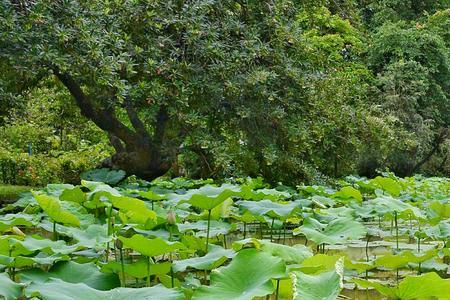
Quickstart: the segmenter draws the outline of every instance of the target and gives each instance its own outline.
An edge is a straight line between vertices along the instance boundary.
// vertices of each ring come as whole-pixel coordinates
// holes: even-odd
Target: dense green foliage
[[[273,189],[260,179],[242,178],[218,185],[211,180],[192,180],[181,178],[148,182],[130,179],[115,187],[100,182],[82,181],[81,185],[53,184],[23,196],[20,200],[1,209],[0,227],[0,296],[14,300],[23,295],[45,300],[74,299],[206,299],[337,300],[339,295],[357,299],[448,299],[450,287],[448,276],[450,253],[450,182],[448,178],[424,178],[420,176],[402,179],[390,174],[372,179],[348,177],[336,187],[300,185],[295,188],[280,185]],[[119,174],[102,172],[95,176],[108,176],[111,180]]]
[[[27,192],[29,192],[31,188],[26,186],[3,185],[0,185],[0,202],[1,204],[14,202],[14,201],[18,200],[21,194]]]
[[[352,173],[374,176],[376,171],[388,168],[403,176],[421,172],[427,174],[449,174],[450,70],[450,1],[349,0],[317,1],[64,1],[5,1],[0,4],[0,66],[4,72],[0,75],[1,112],[6,118],[0,132],[6,142],[0,146],[7,156],[17,152],[18,170],[47,169],[20,158],[30,141],[41,155],[37,161],[52,165],[81,171],[101,161],[110,151],[104,146],[107,135],[116,152],[105,164],[151,180],[165,173],[195,177],[262,176],[272,182],[297,183],[301,181],[320,182]],[[76,175],[48,169],[48,176],[37,175],[45,180],[76,181]],[[24,110],[28,116],[26,125],[22,117]],[[106,136],[95,129],[95,125],[104,131]],[[43,184],[32,180],[25,183]]]

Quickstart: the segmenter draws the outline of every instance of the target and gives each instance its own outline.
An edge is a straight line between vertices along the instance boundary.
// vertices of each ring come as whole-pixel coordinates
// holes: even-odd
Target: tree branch
[[[129,98],[125,98],[125,108],[129,119],[132,125],[136,132],[144,137],[149,137],[147,131],[143,122],[142,122],[137,114],[135,109],[132,103]]]
[[[441,145],[445,140],[448,136],[448,128],[443,128],[437,137],[435,138],[434,145],[430,152],[412,168],[412,170],[411,174],[412,174],[418,171],[426,162],[430,160],[433,155],[438,151]]]
[[[83,92],[81,88],[72,77],[67,73],[61,73],[58,68],[54,67],[52,69],[55,75],[66,87],[74,98],[81,111],[82,115],[91,120],[99,127],[107,132],[112,133],[119,138],[128,144],[136,142],[139,138],[137,134],[126,126],[115,117],[114,114],[104,109],[96,109],[94,105],[87,95]]]
[[[164,105],[161,105],[157,113],[156,117],[155,130],[154,135],[152,141],[157,145],[161,145],[164,139],[164,136],[167,122],[169,118],[168,114],[167,109]]]

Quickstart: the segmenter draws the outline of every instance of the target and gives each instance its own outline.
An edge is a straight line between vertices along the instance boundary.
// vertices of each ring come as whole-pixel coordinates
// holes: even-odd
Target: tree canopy
[[[110,159],[103,161],[104,165],[149,179],[171,172],[195,177],[262,176],[274,181],[318,180],[331,176],[337,177],[354,171],[370,176],[378,168],[390,168],[404,176],[418,171],[449,172],[448,164],[450,108],[450,82],[449,1],[384,1],[372,0],[350,1],[208,1],[59,1],[37,0],[33,1],[2,1],[0,5],[0,64],[4,71],[0,76],[1,114],[11,116],[9,109],[14,104],[20,111],[31,98],[45,97],[48,89],[62,96],[60,103],[78,108],[82,116],[104,131],[115,150]]]

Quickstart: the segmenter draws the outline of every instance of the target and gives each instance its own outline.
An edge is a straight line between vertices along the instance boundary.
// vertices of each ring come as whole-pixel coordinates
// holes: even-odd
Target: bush
[[[31,188],[26,186],[22,186],[4,185],[0,185],[0,204],[7,202],[11,202],[17,200],[22,193],[30,191]]]
[[[26,153],[16,153],[0,148],[0,181],[6,184],[32,186],[44,186],[49,183],[58,182],[75,183],[79,183],[80,179],[80,174],[85,171],[93,168],[103,159],[110,154],[100,146],[86,147],[80,150],[51,152],[47,154],[42,154],[30,155]]]

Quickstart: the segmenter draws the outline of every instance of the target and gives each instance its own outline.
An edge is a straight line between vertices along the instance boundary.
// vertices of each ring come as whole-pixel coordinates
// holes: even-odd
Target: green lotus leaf
[[[450,203],[443,203],[439,201],[433,201],[428,204],[428,214],[429,218],[435,220],[434,224],[435,223],[438,222],[442,220],[445,220],[450,218]]]
[[[447,219],[446,221],[442,221],[437,224],[434,226],[424,229],[424,233],[429,237],[436,239],[441,240],[445,238],[449,238],[450,236],[450,224]]]
[[[142,257],[137,261],[132,263],[128,263],[124,264],[124,269],[125,273],[135,278],[141,279],[147,277],[149,273],[148,264],[148,259]],[[161,275],[169,273],[172,265],[170,262],[164,262],[160,263],[152,263],[150,266],[150,275]],[[102,271],[118,273],[122,273],[122,267],[121,263],[114,261],[101,265]]]
[[[420,270],[422,273],[435,271],[436,272],[445,272],[442,274],[445,274],[449,268],[449,265],[445,263],[441,262],[439,262],[437,256],[436,258],[430,259],[426,261],[419,264],[420,263],[409,263],[408,266],[409,267],[416,270]]]
[[[343,273],[344,269],[343,262],[343,258],[339,258],[334,267],[331,271],[324,272],[317,274],[306,274],[299,271],[291,273],[294,291],[293,294],[293,300],[311,300],[315,299],[328,300],[334,300],[338,297],[343,286]]]
[[[350,186],[346,186],[342,188],[337,192],[332,195],[333,197],[345,200],[349,199],[353,199],[360,203],[362,202],[362,195],[360,191]]]
[[[39,205],[50,218],[55,222],[80,227],[80,220],[73,214],[68,211],[62,209],[61,203],[58,199],[42,194],[33,193],[34,196]]]
[[[103,273],[95,264],[91,263],[80,264],[72,261],[66,261],[62,262],[59,262],[52,266],[48,272],[45,272],[40,269],[31,269],[22,271],[19,275],[22,281],[27,283],[34,282],[44,283],[51,278],[56,278],[69,283],[83,283],[95,289],[106,291],[120,286],[120,281],[117,275],[112,273]]]
[[[363,288],[374,288],[383,295],[393,299],[409,300],[418,299],[422,300],[429,299],[449,299],[450,283],[450,279],[443,279],[432,271],[431,273],[427,273],[420,276],[408,276],[396,287],[389,287],[377,282],[355,278],[351,280]]]
[[[300,264],[306,259],[313,256],[312,251],[307,247],[303,245],[298,244],[291,246],[283,245],[271,242],[267,240],[260,240],[253,238],[242,240],[234,242],[232,246],[235,251],[239,251],[245,247],[251,246],[262,251],[269,253],[270,255],[282,258],[286,264]]]
[[[97,249],[103,249],[106,243],[111,241],[112,237],[107,235],[107,225],[92,224],[82,230],[78,228],[71,227],[67,227],[67,231],[65,231],[65,234],[71,237],[78,242],[74,246],[81,247]]]
[[[266,188],[254,190],[253,187],[247,185],[243,185],[241,194],[242,198],[257,201],[264,199],[267,199],[275,201],[282,199],[285,199],[291,197],[290,193],[286,192],[279,191],[274,189],[270,189]]]
[[[130,223],[146,224],[149,222],[155,222],[157,218],[157,214],[153,211],[149,209],[144,201],[134,198],[127,197],[121,196],[120,197],[116,196],[110,196],[109,199],[114,207],[117,208],[126,215],[127,219]]]
[[[112,196],[121,197],[120,192],[108,185],[101,182],[95,182],[82,180],[81,182],[82,186],[86,187],[92,191],[87,194],[87,200],[84,204],[85,207],[93,209],[100,207],[108,206],[109,204],[108,199]]]
[[[211,210],[211,219],[214,220],[228,218],[230,215],[232,211],[234,202],[232,199],[229,198]],[[204,214],[206,215],[207,213],[205,210]]]
[[[208,300],[212,299],[219,300],[250,300],[256,297],[263,297],[273,293],[275,289],[271,279],[280,279],[286,277],[286,266],[280,258],[276,258],[265,252],[259,251],[255,249],[242,249],[234,258],[228,266],[223,267],[216,269],[211,272],[211,286],[203,286],[196,290],[192,296],[192,300]]]
[[[382,190],[387,192],[391,195],[395,197],[398,197],[402,191],[402,187],[398,182],[391,178],[379,176],[369,181],[369,184],[378,188],[382,189]]]
[[[66,189],[70,189],[74,188],[74,185],[70,184],[59,183],[57,184],[49,184],[45,187],[44,191],[49,195],[54,197],[59,198],[59,197]]]
[[[162,239],[161,238],[149,239],[139,234],[134,234],[131,238],[119,237],[119,238],[123,243],[124,246],[132,249],[146,256],[151,257],[161,255],[167,253],[172,252],[179,249],[186,248],[183,244],[179,242],[169,242]]]
[[[293,234],[295,235],[302,234],[317,244],[321,244],[323,243],[332,245],[345,243],[349,239],[358,239],[366,235],[367,230],[361,223],[349,218],[338,218],[327,224],[323,224],[316,220],[311,218],[306,218],[303,225],[298,228],[294,229]]]
[[[225,184],[220,187],[216,187],[209,185],[204,186],[196,191],[196,193],[190,196],[189,200],[185,200],[180,202],[180,204],[186,202],[194,206],[204,210],[211,210],[223,202],[227,199],[231,197],[240,195],[240,190],[238,191],[235,186]]]
[[[0,255],[12,256],[13,257],[23,255],[29,255],[33,254],[34,250],[30,250],[26,248],[21,244],[17,242],[23,240],[24,238],[23,236],[5,235],[1,236],[0,237]]]
[[[6,300],[14,300],[19,298],[22,293],[22,290],[23,286],[11,280],[7,274],[5,273],[0,273],[0,296],[1,296]]]
[[[158,300],[183,300],[183,294],[177,290],[165,288],[164,286],[158,285],[147,288],[117,288],[107,291],[101,291],[90,287],[83,283],[70,283],[57,279],[51,279],[46,283],[34,282],[29,285],[25,290],[26,297],[40,297],[44,300],[69,300],[78,299],[101,300],[116,300],[135,299]]]
[[[277,203],[270,200],[252,201],[247,201],[239,201],[238,203],[241,209],[250,211],[254,216],[266,215],[270,217],[275,218],[285,219],[296,212],[301,210],[297,202],[289,202],[285,204]]]
[[[159,201],[163,200],[167,198],[167,196],[165,195],[158,194],[150,190],[146,191],[139,191],[138,194],[142,197],[149,200],[154,201]]]
[[[62,201],[70,201],[78,203],[82,203],[86,201],[86,194],[82,191],[80,187],[75,187],[71,189],[65,189],[58,198]]]
[[[11,238],[9,244],[16,249],[19,249],[18,243],[22,247],[30,251],[30,253],[38,250],[45,253],[50,254],[54,253],[59,254],[69,254],[77,250],[79,248],[76,246],[68,246],[65,241],[62,240],[54,241],[37,236],[26,236],[23,240]]]
[[[301,263],[299,268],[302,273],[309,274],[315,274],[334,269],[338,261],[343,256],[337,255],[332,256],[324,254],[317,254],[313,256],[308,258],[307,258]]]
[[[374,263],[376,267],[384,267],[390,269],[396,269],[405,266],[409,263],[421,263],[426,261],[436,256],[438,251],[437,249],[432,249],[422,253],[414,253],[408,250],[395,255],[393,254],[387,254],[383,256],[377,258]]]
[[[41,252],[36,256],[32,257],[18,256],[14,257],[12,262],[7,266],[11,267],[20,268],[29,267],[37,265],[44,267],[47,267],[52,265],[56,263],[57,262],[70,260],[70,256],[66,255],[58,254],[53,254],[49,256]]]
[[[201,237],[206,237],[207,228],[207,224],[208,224],[207,220],[202,220],[192,223],[187,223],[177,224],[178,230],[183,233],[190,230],[197,231],[196,236]],[[210,222],[210,232],[209,236],[214,237],[219,235],[226,234],[235,229],[236,225],[220,221],[214,220]]]
[[[83,180],[98,182],[103,182],[105,183],[114,185],[120,182],[126,175],[125,171],[121,170],[111,170],[106,168],[102,168],[100,169],[95,169],[83,172],[80,176]]]
[[[20,226],[29,227],[34,225],[37,223],[36,216],[22,213],[19,213],[15,214],[8,214],[1,216],[0,217],[0,232],[3,232],[11,230],[14,226]]]
[[[197,257],[180,260],[173,262],[173,272],[184,272],[187,268],[191,268],[201,270],[210,270],[218,267],[228,260],[228,259],[233,258],[236,254],[233,250],[221,248],[220,246],[210,245],[209,250],[207,254],[201,257]]]

